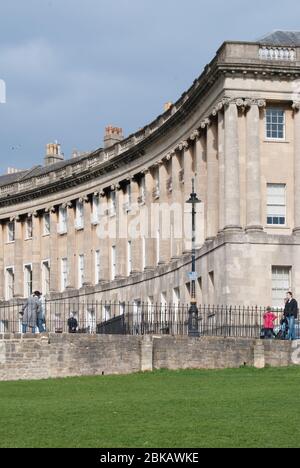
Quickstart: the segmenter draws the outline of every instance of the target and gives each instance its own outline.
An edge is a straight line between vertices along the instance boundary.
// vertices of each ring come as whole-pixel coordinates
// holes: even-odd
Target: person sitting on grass
[[[268,306],[265,313],[263,317],[264,321],[264,334],[266,339],[272,339],[274,336],[274,331],[275,323],[274,323],[277,318],[277,317],[272,311],[271,307]]]

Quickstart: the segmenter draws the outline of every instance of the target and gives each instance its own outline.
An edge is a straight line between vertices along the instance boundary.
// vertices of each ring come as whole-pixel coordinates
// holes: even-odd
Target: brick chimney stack
[[[123,129],[121,128],[111,126],[107,126],[105,129],[104,143],[104,147],[105,149],[110,147],[124,139],[123,133]]]
[[[63,160],[64,160],[64,156],[61,152],[61,146],[57,141],[54,143],[47,144],[46,151],[46,155],[44,159],[45,163],[45,166],[47,166]]]

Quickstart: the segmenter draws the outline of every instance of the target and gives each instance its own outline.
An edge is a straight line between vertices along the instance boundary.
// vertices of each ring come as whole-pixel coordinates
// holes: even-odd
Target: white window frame
[[[127,210],[130,211],[132,206],[132,188],[131,183],[130,181],[127,185],[126,191],[127,199]]]
[[[68,225],[68,218],[67,207],[64,207],[60,206],[59,209],[59,215],[58,232],[61,236],[62,235],[67,233]]]
[[[265,123],[265,134],[266,140],[271,141],[285,141],[286,139],[286,111],[283,109],[270,106],[266,108]],[[283,127],[283,137],[269,136],[268,135],[268,125],[282,125]],[[282,112],[283,114],[283,123],[281,124],[277,123],[273,123],[273,124],[268,122],[268,112]],[[271,115],[271,120],[273,117],[271,113]]]
[[[100,216],[100,199],[99,195],[93,195],[92,204],[92,218],[91,223],[95,225],[99,224]]]
[[[111,316],[111,305],[109,304],[105,304],[104,303],[103,308],[102,315],[103,313],[102,320],[102,321],[106,321],[110,320]]]
[[[126,309],[126,303],[124,300],[123,302],[119,302],[119,313],[120,317],[121,315],[125,315]]]
[[[274,307],[281,308],[279,309],[284,308],[284,299],[286,295],[286,293],[292,290],[292,266],[276,265],[272,265],[271,269],[272,279],[272,306]],[[284,269],[287,273],[286,277],[288,280],[288,284],[284,287],[276,288],[275,285],[275,270],[277,270],[277,274],[279,277],[280,271],[280,270],[284,271]],[[282,295],[280,294],[281,299],[280,304],[274,304],[277,300],[275,291],[282,291]],[[282,282],[284,281],[282,278]]]
[[[113,189],[110,193],[110,216],[115,216],[117,211],[116,204],[116,191],[114,190]]]
[[[140,195],[142,199],[142,201],[144,201],[146,196],[146,179],[144,175],[143,175],[141,179],[140,191]]]
[[[79,289],[82,288],[85,281],[85,258],[84,254],[80,254],[78,257],[78,287]]]
[[[43,296],[49,294],[50,290],[50,280],[51,270],[50,263],[50,259],[46,259],[41,262],[42,281],[42,292]],[[47,280],[45,275],[46,265],[48,265],[49,271],[49,276],[48,289],[47,286]]]
[[[88,309],[86,312],[86,329],[87,327],[90,334],[95,334],[96,332],[96,311],[93,309]]]
[[[154,312],[155,311],[154,300],[153,296],[148,296],[147,299],[147,319],[148,321],[153,323],[155,319]]]
[[[32,217],[27,217],[25,221],[25,240],[31,240],[33,237],[33,222]]]
[[[287,189],[286,184],[282,183],[268,183],[267,186],[267,211],[266,222],[268,227],[274,227],[279,228],[286,227],[287,225]],[[272,187],[277,187],[275,186],[284,188],[284,203],[282,204],[278,204],[280,203],[275,204],[269,203],[269,188]],[[274,207],[274,211],[280,207],[284,207],[284,215],[276,215],[274,214],[269,216],[269,207]],[[269,218],[271,218],[272,216],[272,219],[277,218],[279,219],[284,217],[284,224],[269,223]]]
[[[130,275],[132,271],[132,242],[130,239],[127,243],[127,276],[131,276]]]
[[[7,224],[7,243],[14,243],[15,241],[15,232],[16,230],[15,221],[9,221]]]
[[[116,277],[116,247],[114,244],[111,248],[111,275],[112,281],[114,281]]]
[[[80,230],[84,229],[84,203],[82,200],[78,200],[76,201],[75,216],[75,228],[76,230]]]
[[[8,332],[9,328],[9,323],[8,319],[1,319],[0,322],[0,333],[4,333]]]
[[[95,253],[95,283],[96,285],[99,284],[101,277],[101,255],[100,250],[96,250]]]
[[[147,265],[146,264],[146,241],[145,236],[142,236],[141,240],[142,246],[141,245],[142,249],[142,271],[144,271]]]
[[[160,230],[157,231],[156,240],[156,261],[157,265],[159,264],[160,260]]]
[[[5,268],[5,300],[9,300],[13,299],[14,295],[15,279],[15,267],[13,266],[8,266],[6,267]],[[12,290],[9,289],[8,276],[8,272],[12,270],[13,276]]]
[[[69,270],[68,265],[68,259],[67,257],[63,257],[62,259],[61,257],[61,269],[60,267],[61,273],[61,292],[65,291],[68,285]],[[65,269],[64,267],[65,265]]]
[[[31,296],[33,292],[33,272],[32,263],[27,263],[23,265],[24,281],[24,297],[27,298]],[[28,273],[29,271],[31,274],[31,282],[29,280],[28,282],[26,276]],[[31,283],[31,287],[28,289],[28,287]],[[30,271],[29,269],[30,267]]]
[[[49,236],[51,232],[51,224],[50,213],[44,213],[43,216],[43,235],[45,236]],[[47,223],[46,219],[47,217],[49,221]]]

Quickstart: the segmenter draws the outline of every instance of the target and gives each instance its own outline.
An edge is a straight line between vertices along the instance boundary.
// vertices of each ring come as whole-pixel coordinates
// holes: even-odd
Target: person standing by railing
[[[264,337],[267,339],[271,339],[274,337],[274,333],[275,321],[277,318],[277,317],[272,311],[271,307],[267,307],[266,312],[263,317],[264,321]]]
[[[35,291],[33,295],[27,299],[20,313],[22,317],[22,333],[26,333],[29,326],[31,329],[33,334],[35,333],[37,325],[37,318],[39,313],[41,309],[40,296],[41,295],[39,291]]]
[[[297,302],[293,297],[292,291],[287,293],[287,298],[284,311],[284,316],[287,318],[288,322],[288,334],[287,339],[290,340],[295,340],[295,320],[297,319],[298,315],[298,304]]]
[[[45,299],[41,294],[39,299],[41,307],[39,311],[37,314],[37,324],[39,331],[39,333],[44,333],[45,331]]]

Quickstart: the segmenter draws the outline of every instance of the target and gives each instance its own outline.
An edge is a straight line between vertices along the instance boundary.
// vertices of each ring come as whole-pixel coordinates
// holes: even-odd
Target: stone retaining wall
[[[201,369],[236,368],[246,365],[261,368],[267,366],[286,366],[294,364],[300,364],[300,342],[265,341],[248,339],[209,337],[194,339],[183,337],[163,336],[159,337],[139,336],[46,334],[42,335],[20,335],[0,334],[0,380],[21,380],[53,378],[73,376],[115,374],[127,374],[142,371],[150,371],[163,368],[172,369],[184,369],[188,368]]]

